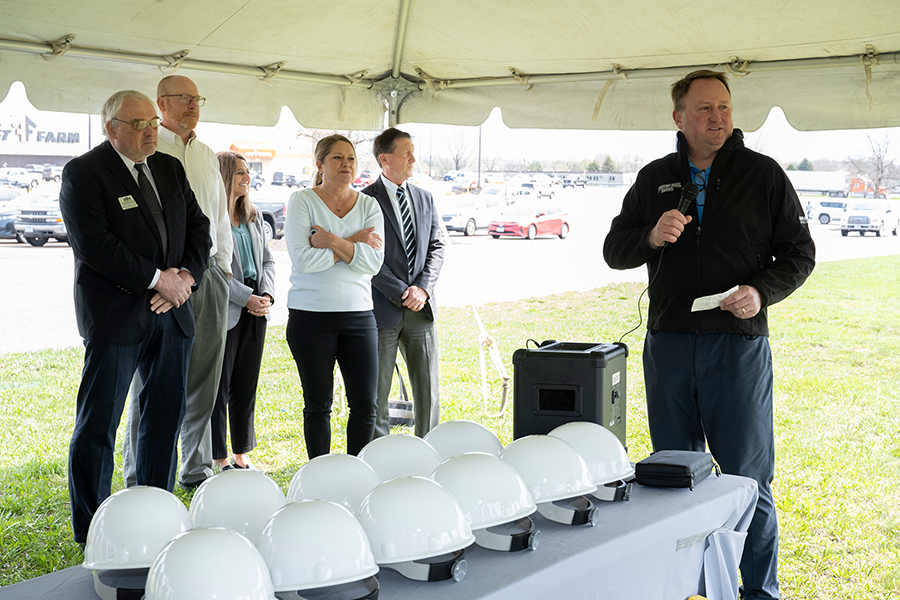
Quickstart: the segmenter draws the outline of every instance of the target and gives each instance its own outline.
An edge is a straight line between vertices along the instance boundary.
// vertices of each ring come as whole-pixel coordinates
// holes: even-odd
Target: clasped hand
[[[188,271],[172,267],[161,272],[154,289],[157,293],[151,298],[150,305],[151,310],[157,314],[162,314],[173,308],[178,308],[188,300],[191,294],[191,288],[194,283],[193,275]]]
[[[263,296],[251,295],[245,306],[250,314],[254,316],[263,316],[268,314],[271,303],[271,299],[267,296]]]

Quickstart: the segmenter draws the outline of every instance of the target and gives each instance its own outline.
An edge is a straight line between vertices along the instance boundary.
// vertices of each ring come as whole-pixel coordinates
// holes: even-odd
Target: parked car
[[[562,184],[562,188],[571,187],[574,189],[576,187],[580,187],[584,188],[586,186],[587,180],[579,177],[574,179],[570,178],[563,179]]]
[[[250,186],[255,190],[260,190],[265,182],[265,178],[260,174],[254,170],[251,170],[251,181]]]
[[[0,209],[8,202],[22,195],[25,192],[19,187],[7,184],[0,184]]]
[[[25,239],[15,231],[15,224],[18,218],[20,208],[23,204],[27,203],[29,199],[23,194],[21,189],[13,187],[4,190],[4,186],[0,186],[0,200],[4,197],[5,192],[14,192],[18,195],[4,201],[0,201],[0,239],[15,239],[20,243],[24,243]]]
[[[500,194],[485,194],[486,190],[478,195],[470,195],[459,199],[443,212],[442,219],[448,231],[462,232],[467,236],[473,236],[478,229],[487,229],[490,222],[500,217],[501,210],[506,207],[505,198]]]
[[[0,184],[4,183],[22,188],[35,188],[43,178],[42,175],[31,172],[23,168],[5,168],[0,170]]]
[[[273,174],[271,184],[273,185],[291,187],[309,187],[311,184],[309,177],[299,176],[292,174],[284,173],[281,171],[277,171]]]
[[[497,196],[502,202],[505,205],[510,203],[510,195],[508,190],[505,186],[497,184],[492,184],[483,188],[479,191],[479,195],[484,196]]]
[[[842,221],[848,203],[844,201],[822,201],[813,204],[810,214],[808,216],[809,221],[817,220],[822,224],[828,224],[832,222],[838,223]]]
[[[562,239],[566,238],[569,232],[568,215],[557,207],[527,202],[517,202],[503,210],[500,217],[489,224],[488,232],[495,239],[505,236],[534,238],[540,235],[556,235]]]
[[[41,173],[43,181],[60,181],[62,173],[63,167],[50,164],[42,165]]]
[[[554,195],[554,193],[550,186],[542,182],[534,181],[523,183],[522,182],[521,187],[527,189],[531,189],[535,191],[539,198],[548,197],[552,199]]]
[[[846,236],[852,231],[857,231],[862,237],[868,231],[874,232],[876,236],[881,236],[883,232],[890,231],[896,236],[900,227],[900,212],[894,211],[884,202],[863,202],[850,205],[845,211],[841,229],[842,236]]]
[[[352,187],[356,189],[361,189],[366,187],[370,185],[375,182],[376,177],[372,175],[369,171],[365,170],[358,174],[352,183]]]
[[[66,229],[59,206],[60,183],[47,183],[22,197],[24,202],[19,208],[19,213],[15,225],[15,229],[31,246],[43,246],[50,238],[54,238],[61,242],[68,243]]]
[[[284,233],[285,212],[286,206],[284,202],[266,201],[254,201],[253,203],[261,213],[264,219],[264,228],[267,240],[283,238]]]

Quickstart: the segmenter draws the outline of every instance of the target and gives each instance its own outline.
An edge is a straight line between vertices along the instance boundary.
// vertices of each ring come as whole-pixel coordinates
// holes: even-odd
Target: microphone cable
[[[639,296],[637,303],[637,307],[639,318],[639,323],[634,327],[628,331],[622,334],[617,343],[621,343],[625,337],[640,328],[643,322],[641,307],[641,302],[644,296],[647,292],[661,270],[661,262],[665,249],[669,246],[669,242],[665,242],[658,255],[657,268],[653,273],[650,278],[647,285]],[[692,181],[682,186],[682,192],[677,209],[681,213],[685,215],[691,204],[695,201],[699,193],[699,188]]]

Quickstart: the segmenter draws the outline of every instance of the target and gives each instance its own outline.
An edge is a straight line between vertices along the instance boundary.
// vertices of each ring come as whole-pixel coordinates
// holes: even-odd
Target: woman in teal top
[[[225,351],[217,399],[211,419],[213,460],[221,470],[251,468],[252,464],[247,455],[256,445],[254,418],[256,393],[263,351],[269,309],[274,300],[274,262],[265,235],[262,215],[249,200],[250,168],[245,158],[237,152],[219,152],[218,158],[225,189],[234,242],[232,261],[232,277],[229,284],[229,302]],[[230,426],[233,459],[229,463],[226,439],[226,426]]]

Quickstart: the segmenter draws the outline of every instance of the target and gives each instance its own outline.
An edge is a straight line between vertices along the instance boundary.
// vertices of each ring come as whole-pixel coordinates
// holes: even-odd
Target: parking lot
[[[646,270],[614,271],[607,267],[602,257],[602,244],[612,219],[618,212],[626,187],[602,188],[558,189],[552,202],[569,212],[570,234],[565,240],[550,236],[533,240],[504,238],[495,240],[483,232],[467,238],[460,233],[451,233],[442,272],[436,292],[441,306],[461,306],[542,296],[565,291],[583,291],[620,281],[646,281]],[[33,247],[10,240],[0,240],[0,275],[5,293],[0,296],[0,352],[14,352],[81,345],[73,308],[73,258],[70,246],[53,241],[42,247]],[[810,225],[817,247],[817,260],[821,262],[886,255],[900,254],[900,236],[841,236],[838,226],[814,223]],[[288,319],[284,303],[289,287],[290,262],[282,240],[272,243],[276,260],[277,295],[271,323],[282,324]],[[288,198],[291,192],[267,186],[257,195],[268,199]],[[440,183],[432,188],[439,206],[451,200]]]

